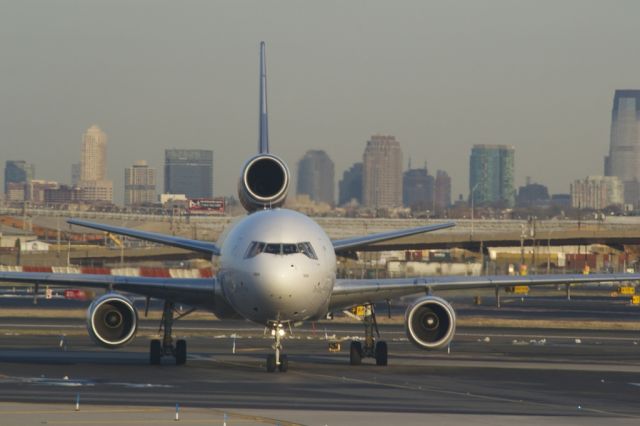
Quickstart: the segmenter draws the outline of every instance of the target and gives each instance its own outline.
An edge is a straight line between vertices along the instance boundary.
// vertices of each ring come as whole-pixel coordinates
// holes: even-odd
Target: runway
[[[177,368],[168,361],[160,366],[148,366],[147,346],[152,324],[144,324],[141,336],[123,350],[111,351],[97,348],[82,331],[83,319],[32,319],[27,321],[0,317],[0,406],[1,424],[79,424],[91,424],[109,421],[113,424],[157,424],[162,418],[172,422],[176,404],[180,405],[182,420],[197,424],[222,424],[225,412],[231,424],[279,424],[348,425],[394,423],[399,424],[483,424],[539,424],[543,415],[546,424],[637,424],[640,415],[640,333],[636,331],[491,327],[460,327],[449,352],[422,352],[408,343],[401,324],[381,324],[381,333],[390,346],[389,367],[378,367],[369,359],[360,367],[348,366],[347,344],[337,353],[328,353],[326,337],[340,339],[362,334],[358,323],[325,323],[294,330],[294,336],[284,343],[291,365],[288,373],[265,373],[265,357],[271,343],[260,327],[243,322],[195,321],[177,325],[175,332],[189,341],[188,365]],[[553,308],[528,315],[550,320],[568,310],[559,301]],[[628,316],[637,312],[614,304],[606,317]],[[590,310],[589,302],[579,310],[580,300],[570,302],[575,311]],[[78,395],[83,409],[76,413],[73,406]],[[526,317],[528,307],[512,306]],[[51,332],[51,326],[64,332]]]

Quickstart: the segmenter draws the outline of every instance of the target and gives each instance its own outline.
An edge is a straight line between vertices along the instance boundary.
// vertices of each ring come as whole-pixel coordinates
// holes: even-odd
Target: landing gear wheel
[[[385,341],[377,341],[375,348],[375,353],[376,365],[381,366],[386,366],[388,361],[388,354],[387,345]]]
[[[276,368],[276,359],[274,354],[270,354],[267,356],[266,365],[267,372],[275,372]]]
[[[155,339],[150,341],[150,364],[153,365],[159,365],[161,360],[162,354],[162,349],[160,340]]]
[[[186,341],[184,340],[178,340],[176,343],[175,351],[175,355],[176,365],[184,365],[186,362],[187,352],[187,348]]]
[[[352,341],[350,345],[350,365],[361,365],[362,359],[362,347],[361,342],[357,341]]]
[[[280,355],[280,363],[278,367],[280,372],[286,372],[288,369],[288,359],[287,355]]]

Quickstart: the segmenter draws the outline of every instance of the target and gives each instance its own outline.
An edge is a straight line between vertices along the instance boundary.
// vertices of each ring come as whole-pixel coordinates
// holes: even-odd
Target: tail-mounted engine
[[[243,167],[238,187],[238,192],[240,201],[245,209],[250,212],[262,209],[283,206],[288,192],[290,176],[288,169],[283,161],[277,157],[269,154],[261,154],[250,159]]]
[[[409,306],[405,314],[406,333],[410,341],[420,348],[427,350],[433,350],[442,348],[448,345],[454,336],[456,318],[455,313],[450,304],[443,299],[436,297],[428,296],[416,300],[413,305]]]
[[[105,294],[92,302],[87,311],[87,327],[89,334],[96,344],[107,348],[114,349],[123,346],[133,339],[137,331],[138,319],[138,314],[132,302],[124,296],[117,294]]]

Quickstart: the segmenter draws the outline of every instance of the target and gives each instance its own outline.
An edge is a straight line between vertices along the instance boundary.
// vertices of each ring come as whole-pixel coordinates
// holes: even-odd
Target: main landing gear
[[[173,343],[172,330],[173,322],[187,315],[196,309],[192,309],[174,318],[175,306],[173,302],[169,301],[165,301],[159,332],[163,330],[163,340],[153,339],[150,343],[150,365],[160,365],[162,356],[171,356],[175,358],[176,365],[185,365],[187,356],[187,346],[185,340],[180,339]]]
[[[288,356],[282,353],[283,347],[281,342],[286,334],[283,323],[270,323],[267,327],[270,331],[271,335],[274,339],[274,343],[272,347],[275,353],[267,355],[266,364],[267,372],[275,372],[277,368],[281,372],[286,372],[288,369]]]
[[[363,358],[375,358],[377,366],[386,366],[388,362],[388,352],[386,342],[381,340],[376,341],[373,334],[375,328],[375,332],[379,340],[380,336],[373,305],[365,305],[365,312],[363,321],[365,328],[365,332],[364,347],[361,341],[351,341],[350,348],[350,365],[361,365]]]

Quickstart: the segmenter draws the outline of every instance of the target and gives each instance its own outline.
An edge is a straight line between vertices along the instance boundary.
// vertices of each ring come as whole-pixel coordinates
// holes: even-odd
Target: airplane
[[[351,238],[332,240],[316,222],[304,214],[283,208],[290,183],[290,174],[284,160],[269,152],[265,44],[260,42],[260,85],[258,153],[246,161],[241,170],[238,186],[239,199],[248,214],[237,221],[216,243],[172,236],[74,219],[67,220],[70,224],[200,252],[218,260],[218,273],[212,278],[187,279],[78,274],[0,272],[0,282],[18,282],[39,285],[99,288],[109,290],[91,303],[87,311],[87,330],[96,344],[110,349],[121,348],[134,338],[138,329],[139,314],[128,294],[146,296],[148,302],[152,298],[164,301],[161,325],[163,332],[162,339],[150,340],[149,364],[160,364],[163,357],[174,357],[176,366],[187,362],[187,345],[185,340],[173,340],[172,332],[175,321],[196,309],[208,310],[221,319],[245,319],[265,326],[274,340],[273,352],[266,357],[266,370],[285,372],[290,368],[287,356],[283,351],[283,341],[292,328],[300,323],[332,317],[332,313],[362,305],[366,306],[364,319],[365,339],[350,341],[349,364],[359,366],[364,358],[374,358],[377,365],[388,365],[388,349],[385,341],[380,340],[373,304],[406,295],[420,296],[406,309],[404,321],[407,337],[418,349],[431,350],[446,348],[455,336],[456,314],[450,303],[432,293],[439,290],[490,288],[500,289],[508,286],[640,281],[639,273],[582,275],[574,274],[526,276],[460,276],[376,279],[344,279],[336,277],[336,256],[353,256],[356,251],[374,243],[452,227],[455,223],[442,223]],[[175,304],[187,305],[192,308],[184,313],[176,313]]]

